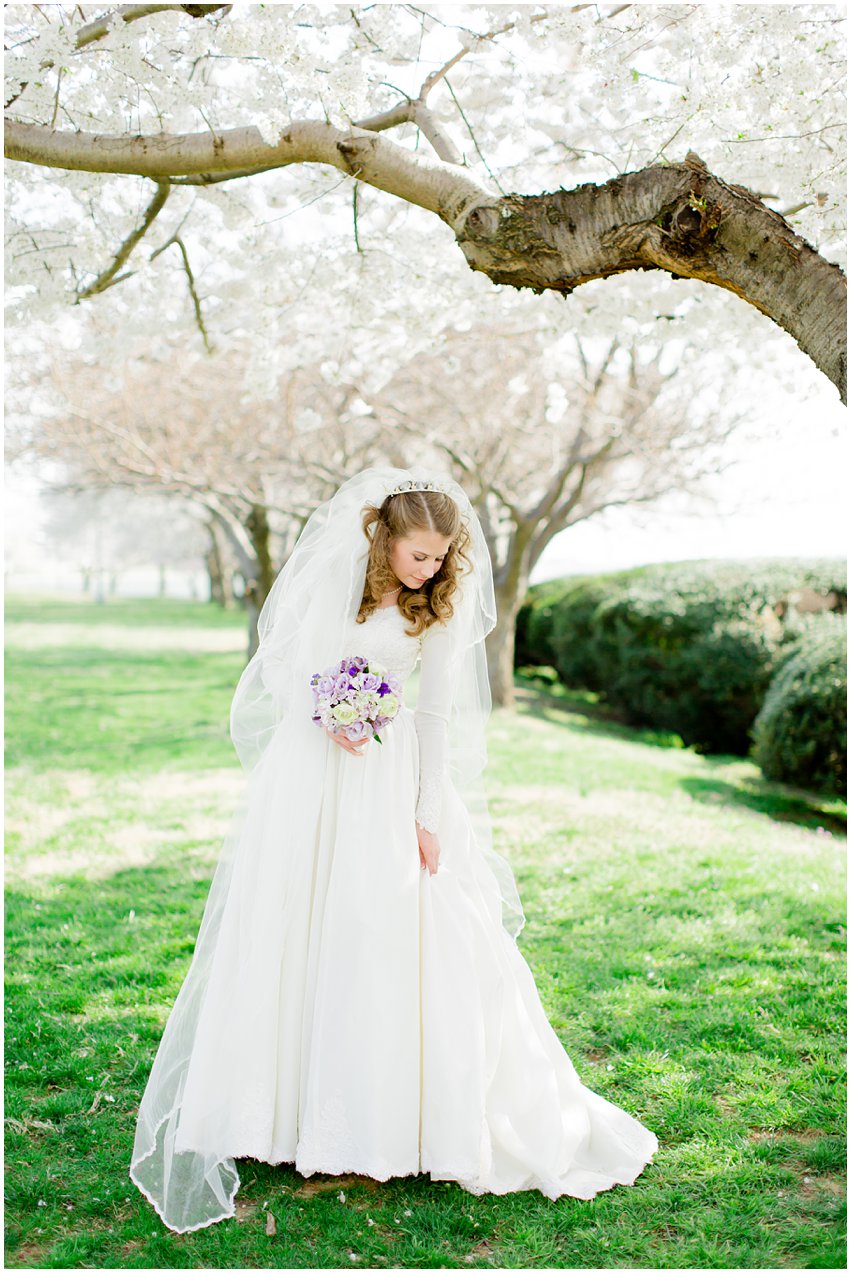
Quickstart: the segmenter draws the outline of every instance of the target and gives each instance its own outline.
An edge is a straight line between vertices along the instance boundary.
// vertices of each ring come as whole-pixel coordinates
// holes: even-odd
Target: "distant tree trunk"
[[[274,581],[275,573],[270,550],[270,532],[267,511],[263,505],[254,504],[246,522],[246,529],[250,537],[255,556],[256,570],[254,578],[247,581],[244,596],[244,601],[248,618],[248,658],[252,658],[259,644],[257,625],[260,612]]]
[[[92,578],[92,572],[90,567],[83,566],[81,568],[81,580],[82,590],[85,594],[91,592]]]
[[[260,611],[274,580],[274,573],[269,546],[270,530],[265,506],[257,504],[251,506],[247,516],[228,508],[220,501],[209,495],[205,500],[205,505],[233,549],[238,563],[236,573],[244,582],[241,598],[248,620],[248,659],[252,657],[258,645],[257,622]]]
[[[166,597],[167,589],[166,567],[164,563],[159,563],[158,597],[162,598]]]
[[[257,584],[260,596],[261,607],[274,582],[275,572],[271,557],[270,542],[270,532],[267,509],[262,505],[254,504],[245,525],[255,551],[257,566]]]
[[[234,607],[233,582],[231,573],[226,569],[222,542],[217,521],[211,517],[206,524],[210,540],[209,548],[204,557],[209,579],[210,593],[210,601],[227,610]]]

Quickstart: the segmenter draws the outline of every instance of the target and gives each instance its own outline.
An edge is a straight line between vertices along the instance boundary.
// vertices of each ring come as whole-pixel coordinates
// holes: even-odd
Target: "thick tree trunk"
[[[528,581],[525,577],[510,589],[497,589],[496,598],[498,623],[486,641],[489,680],[493,705],[513,710],[515,706],[514,677],[515,633],[517,616],[528,588]]]
[[[491,693],[493,705],[513,709],[515,705],[514,682],[514,623],[501,620],[487,640],[486,646]]]

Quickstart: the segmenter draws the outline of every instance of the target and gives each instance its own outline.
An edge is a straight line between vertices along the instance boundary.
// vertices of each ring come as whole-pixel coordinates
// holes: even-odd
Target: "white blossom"
[[[451,71],[430,93],[428,105],[466,157],[472,177],[487,188],[533,193],[601,181],[648,164],[680,161],[691,148],[722,178],[775,197],[772,208],[804,206],[789,219],[831,261],[845,260],[844,25],[832,5],[631,5],[614,14],[599,6],[459,5],[414,11],[403,5],[358,6],[330,5],[236,5],[215,21],[167,11],[133,22],[114,21],[108,36],[76,52],[73,46],[80,19],[73,6],[6,5],[6,94],[25,88],[9,110],[13,119],[70,129],[158,133],[254,126],[271,145],[291,120],[327,118],[340,129],[420,91],[424,78],[461,48],[469,50]],[[434,347],[446,329],[488,321],[536,329],[542,353],[571,334],[603,341],[613,333],[688,338],[713,356],[783,362],[794,344],[766,318],[731,293],[663,275],[633,274],[585,285],[566,300],[497,286],[465,265],[450,230],[425,211],[368,186],[358,186],[357,245],[354,236],[352,179],[333,168],[306,163],[207,188],[174,186],[155,224],[126,264],[133,277],[76,307],[76,291],[103,272],[154,196],[153,184],[138,177],[66,172],[11,162],[6,190],[8,318],[23,333],[72,316],[87,347],[120,362],[178,340],[200,341],[181,255],[175,247],[149,258],[179,227],[216,347],[251,334],[247,389],[258,398],[276,393],[279,377],[313,360],[324,361],[330,377],[361,376],[366,393],[378,391],[402,362]],[[410,123],[388,134],[400,144],[431,154],[424,137]],[[787,376],[799,384],[813,384],[800,356]],[[489,41],[478,37],[512,23],[514,28]]]

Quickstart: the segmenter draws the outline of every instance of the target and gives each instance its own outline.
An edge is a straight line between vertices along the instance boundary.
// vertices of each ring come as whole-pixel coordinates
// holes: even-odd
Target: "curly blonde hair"
[[[451,600],[461,576],[473,568],[466,551],[471,540],[457,504],[449,495],[436,491],[407,491],[385,498],[380,507],[371,503],[364,506],[362,526],[370,545],[363,596],[355,621],[361,624],[378,607],[383,595],[400,583],[390,564],[392,547],[396,541],[410,536],[419,530],[429,530],[451,540],[450,545],[438,571],[419,589],[412,589],[403,583],[398,603],[399,608],[410,621],[414,630],[406,629],[407,636],[419,636],[436,622],[446,623],[455,611]]]

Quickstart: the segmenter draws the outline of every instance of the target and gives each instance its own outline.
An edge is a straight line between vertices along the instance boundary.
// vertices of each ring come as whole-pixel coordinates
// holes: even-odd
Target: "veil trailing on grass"
[[[465,805],[495,913],[515,939],[525,920],[511,867],[493,848],[490,818],[481,780],[487,757],[485,735],[491,704],[484,639],[497,623],[492,568],[480,522],[463,489],[451,478],[428,469],[375,466],[353,476],[312,513],[260,612],[258,649],[241,676],[233,698],[230,721],[232,741],[248,776],[246,789],[230,825],[208,895],[191,965],[169,1016],[140,1106],[129,1174],[169,1228],[184,1233],[232,1216],[239,1180],[234,1161],[240,1147],[227,1142],[225,1113],[216,1108],[203,1111],[203,1138],[180,1136],[184,1094],[211,977],[225,977],[228,985],[265,985],[283,953],[289,896],[287,872],[305,866],[321,805],[326,737],[312,722],[311,676],[350,652],[340,648],[341,634],[356,615],[363,593],[370,544],[361,524],[365,504],[380,505],[397,487],[431,485],[454,498],[471,539],[466,551],[472,565],[461,574],[444,635],[451,649],[447,664],[451,687],[447,776]],[[249,1006],[234,994],[233,1031],[237,1037]],[[269,823],[284,808],[286,820]]]

